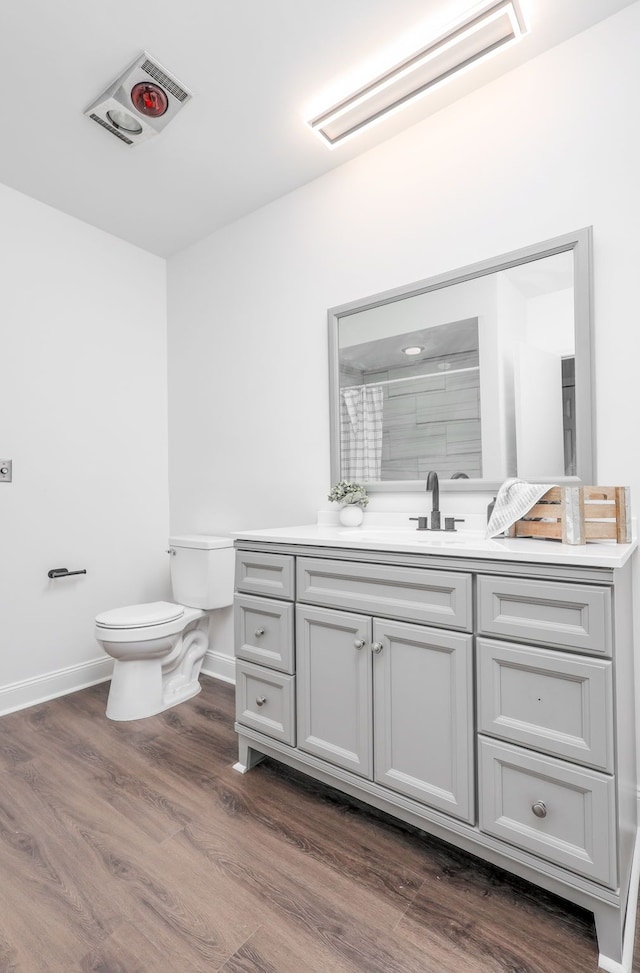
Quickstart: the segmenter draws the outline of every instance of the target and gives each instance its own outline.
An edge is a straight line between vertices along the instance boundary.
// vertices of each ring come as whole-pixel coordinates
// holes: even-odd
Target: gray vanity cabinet
[[[236,582],[237,724],[240,773],[269,755],[595,912],[602,970],[621,973],[627,904],[634,906],[632,868],[640,870],[637,817],[631,561],[614,570],[583,554],[572,563],[504,562],[496,558],[336,548],[240,541]]]
[[[430,627],[298,604],[296,611],[297,690],[297,739],[299,749],[464,820],[473,821],[473,743],[472,636],[459,633],[448,633]]]

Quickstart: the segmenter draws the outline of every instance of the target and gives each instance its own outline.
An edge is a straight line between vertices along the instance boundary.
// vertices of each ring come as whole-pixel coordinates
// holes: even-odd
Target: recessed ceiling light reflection
[[[409,356],[414,356],[419,354],[424,351],[424,346],[410,346],[402,349],[403,353]]]

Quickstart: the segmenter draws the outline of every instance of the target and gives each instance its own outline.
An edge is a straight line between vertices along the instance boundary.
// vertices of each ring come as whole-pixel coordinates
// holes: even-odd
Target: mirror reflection
[[[576,333],[582,333],[580,348],[582,375],[589,375],[588,294],[577,294],[575,248],[571,247],[510,263],[505,257],[500,268],[421,288],[333,311],[337,360],[334,381],[334,459],[339,456],[339,467],[332,476],[371,484],[423,481],[432,469],[443,479],[501,481],[510,476],[555,480],[580,475],[576,413]],[[590,435],[589,408],[582,409],[583,436]]]

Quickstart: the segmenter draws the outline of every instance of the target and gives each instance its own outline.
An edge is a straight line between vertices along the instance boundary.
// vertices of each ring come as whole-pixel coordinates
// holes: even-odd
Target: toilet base
[[[165,660],[161,658],[133,659],[115,659],[106,711],[107,718],[114,721],[129,721],[147,718],[164,711],[197,695],[200,691],[199,675],[203,659],[208,647],[208,636],[202,629],[196,628],[180,635],[176,645]]]

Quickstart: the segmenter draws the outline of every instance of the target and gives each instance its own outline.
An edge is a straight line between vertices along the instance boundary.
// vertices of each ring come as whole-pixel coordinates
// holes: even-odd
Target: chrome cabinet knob
[[[264,635],[266,633],[265,632],[264,628],[257,628],[254,633],[255,637],[258,638]]]
[[[260,696],[256,698],[256,703],[259,707],[263,706],[266,702],[266,697],[262,696]]]
[[[364,647],[365,645],[365,640],[360,638],[354,640],[354,646],[356,649],[360,649]]]
[[[383,644],[379,642],[373,642],[371,647],[373,653],[378,654],[383,650]]]
[[[545,803],[541,801],[538,801],[533,804],[531,809],[534,815],[539,818],[545,818],[547,815],[547,809]]]

